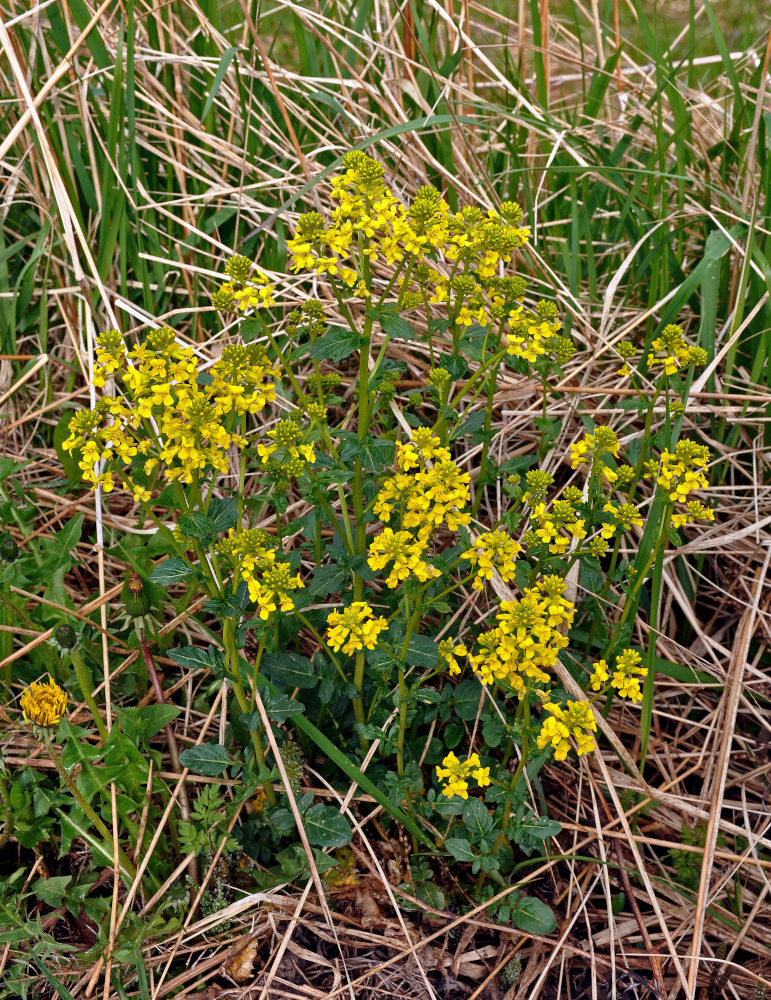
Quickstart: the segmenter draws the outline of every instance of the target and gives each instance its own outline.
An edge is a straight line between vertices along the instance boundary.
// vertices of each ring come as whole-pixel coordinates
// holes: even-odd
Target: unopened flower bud
[[[16,542],[10,536],[3,538],[0,542],[0,561],[7,563],[11,563],[18,558],[20,551]]]
[[[127,574],[122,591],[122,597],[125,605],[126,613],[129,617],[136,618],[142,617],[150,611],[150,603],[145,591],[144,583],[141,577],[137,572],[132,570]]]
[[[78,639],[77,634],[70,624],[62,624],[55,629],[53,636],[54,641],[59,647],[62,653],[69,653],[76,647]]]

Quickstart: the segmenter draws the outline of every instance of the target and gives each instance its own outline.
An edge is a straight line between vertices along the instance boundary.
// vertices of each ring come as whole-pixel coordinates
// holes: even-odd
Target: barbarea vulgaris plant
[[[331,211],[301,214],[287,247],[292,275],[312,274],[326,305],[311,297],[285,315],[273,281],[245,256],[232,257],[212,302],[225,318],[242,324],[243,343],[228,343],[211,365],[166,326],[129,345],[115,329],[98,335],[94,384],[104,390],[94,409],[75,413],[65,447],[77,453],[84,479],[105,492],[124,489],[165,536],[173,558],[156,568],[156,579],[200,585],[221,627],[224,668],[263,778],[270,752],[263,719],[253,712],[257,695],[279,687],[302,706],[291,718],[307,737],[313,719],[334,718],[335,740],[353,758],[377,739],[388,807],[424,842],[437,841],[436,810],[451,818],[439,839],[495,880],[511,865],[510,840],[523,848],[524,768],[592,753],[597,744],[597,710],[615,696],[633,705],[651,697],[653,653],[633,648],[632,629],[643,587],[679,528],[714,515],[699,497],[707,486],[707,447],[678,435],[691,376],[707,356],[674,325],[667,326],[635,364],[636,346],[620,344],[621,373],[638,392],[647,432],[632,448],[611,425],[586,426],[553,471],[537,468],[538,455],[496,466],[490,449],[497,380],[506,369],[538,380],[547,418],[549,384],[575,352],[552,301],[530,301],[526,278],[512,271],[514,255],[531,237],[516,203],[452,210],[439,190],[423,185],[407,203],[388,188],[381,163],[353,151],[331,184]],[[461,850],[448,834],[456,818],[482,804],[496,834]],[[604,577],[599,601],[582,610],[581,642],[570,640],[580,610],[566,580],[577,561],[582,574]],[[484,499],[499,482],[509,505],[497,520],[483,521]],[[567,693],[559,671],[568,671],[586,693],[582,699]],[[247,671],[243,651],[248,625],[258,648]],[[462,462],[460,442],[471,437],[479,462]],[[423,376],[405,393],[406,358]],[[664,408],[664,427],[653,435],[653,416]],[[297,687],[298,662],[313,681]],[[264,782],[270,806],[277,801],[273,784]],[[484,725],[462,727],[481,711]]]

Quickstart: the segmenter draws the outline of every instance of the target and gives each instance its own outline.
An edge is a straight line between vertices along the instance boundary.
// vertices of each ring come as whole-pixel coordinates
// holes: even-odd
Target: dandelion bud
[[[122,598],[124,602],[127,616],[134,618],[144,617],[150,609],[150,603],[146,594],[143,580],[137,572],[132,570],[127,574],[122,591]]]
[[[18,558],[20,551],[16,542],[9,535],[0,541],[0,561],[6,563],[10,563],[14,561]]]
[[[76,647],[78,639],[77,634],[70,624],[62,624],[56,628],[53,635],[53,639],[55,643],[60,649],[63,654],[69,653]]]

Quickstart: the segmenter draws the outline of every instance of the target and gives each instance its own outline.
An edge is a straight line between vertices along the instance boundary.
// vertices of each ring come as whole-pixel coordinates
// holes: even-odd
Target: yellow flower
[[[568,701],[565,708],[553,703],[545,703],[544,708],[552,715],[544,721],[537,742],[538,749],[542,749],[549,745],[553,746],[555,760],[564,760],[571,748],[570,738],[575,739],[577,755],[581,755],[590,752],[596,748],[595,740],[591,734],[598,729],[589,702]]]
[[[491,580],[496,569],[505,583],[515,578],[515,559],[522,549],[521,545],[502,530],[480,534],[474,541],[471,549],[462,554],[461,558],[469,561],[478,568],[471,587],[476,590],[483,590],[484,580]]]
[[[342,648],[346,655],[366,648],[371,650],[376,647],[378,635],[389,626],[385,617],[374,618],[372,609],[366,602],[355,602],[342,611],[332,611],[327,620],[328,625],[327,636],[330,647],[337,652]]]
[[[589,682],[593,690],[599,691],[609,678],[609,667],[606,660],[602,659],[593,663],[593,672],[590,677]]]
[[[374,570],[384,569],[389,563],[393,563],[385,584],[390,588],[395,588],[402,581],[413,575],[422,583],[440,575],[439,571],[424,561],[422,557],[426,547],[426,542],[415,538],[406,530],[395,532],[387,526],[380,536],[374,539],[369,550],[368,565]]]
[[[436,766],[437,777],[446,783],[442,789],[442,794],[448,798],[457,795],[464,799],[468,799],[468,779],[472,776],[480,788],[490,784],[489,769],[480,767],[480,759],[476,753],[472,754],[467,760],[462,762],[452,751],[442,761],[442,766]]]
[[[61,720],[66,710],[67,698],[66,692],[50,679],[46,682],[35,681],[21,693],[20,703],[25,721],[43,727],[49,727],[56,726]]]
[[[614,671],[611,680],[611,684],[618,692],[621,697],[629,698],[633,702],[641,701],[642,695],[640,684],[640,679],[644,679],[647,675],[647,668],[640,666],[641,656],[636,650],[626,649],[617,657]]]
[[[610,427],[602,426],[596,428],[593,433],[587,433],[583,439],[570,445],[571,468],[575,470],[581,464],[589,464],[593,470],[598,467],[603,456],[607,454],[617,458],[620,446],[616,433]],[[608,477],[608,471],[603,465],[600,470]]]
[[[446,661],[451,675],[460,674],[461,668],[456,658],[458,656],[467,656],[468,652],[464,644],[457,642],[450,638],[439,641],[438,649],[439,657]]]
[[[259,606],[259,617],[263,620],[267,620],[272,612],[279,610],[283,612],[293,610],[294,604],[289,592],[304,586],[299,574],[292,576],[289,563],[268,561],[248,569],[245,561],[243,575],[248,587],[250,599]],[[260,577],[254,576],[254,568],[260,573]]]

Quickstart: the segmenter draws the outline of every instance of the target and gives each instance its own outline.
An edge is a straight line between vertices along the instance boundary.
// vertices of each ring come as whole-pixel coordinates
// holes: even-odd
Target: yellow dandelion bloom
[[[39,726],[50,727],[58,725],[66,711],[67,697],[66,692],[50,678],[47,682],[35,681],[22,692],[20,702],[25,721]]]

